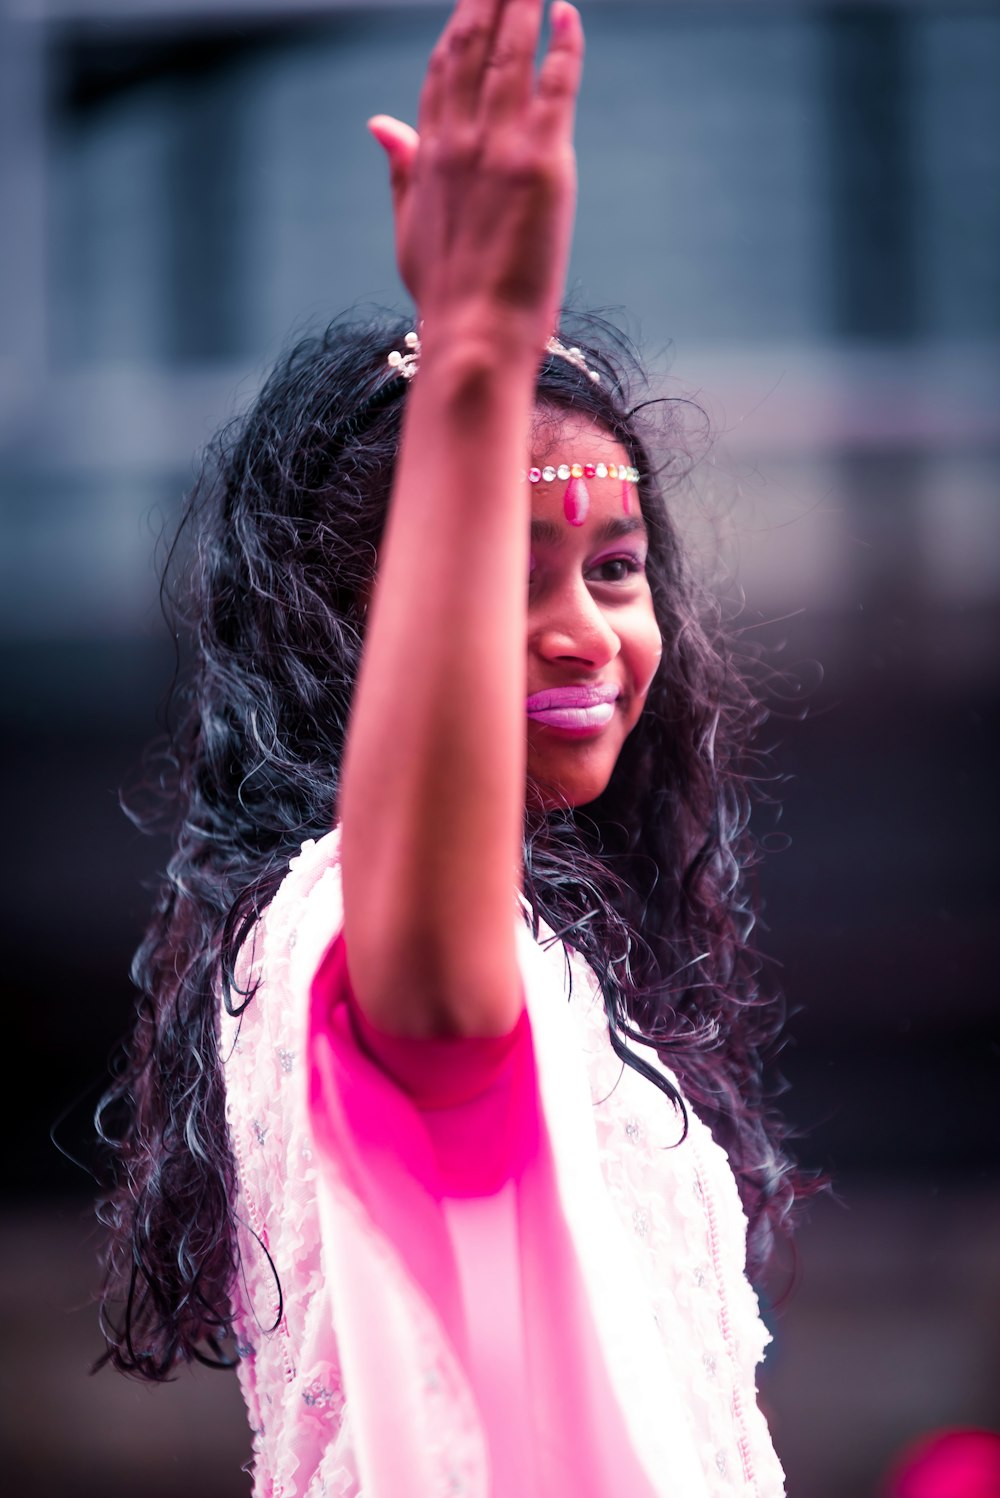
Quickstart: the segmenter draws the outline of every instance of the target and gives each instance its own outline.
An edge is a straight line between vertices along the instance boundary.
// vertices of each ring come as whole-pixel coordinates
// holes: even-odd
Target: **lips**
[[[619,695],[619,689],[614,686],[590,685],[574,685],[547,689],[529,696],[526,702],[526,713],[531,720],[553,728],[575,731],[593,731],[607,726],[614,714],[614,705]]]

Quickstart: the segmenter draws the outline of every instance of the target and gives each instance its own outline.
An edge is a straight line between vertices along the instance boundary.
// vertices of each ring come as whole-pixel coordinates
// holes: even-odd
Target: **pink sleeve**
[[[313,1020],[330,1036],[336,1035],[338,1052],[348,1065],[353,1050],[355,1071],[366,1071],[366,1062],[402,1093],[417,1112],[430,1143],[436,1180],[423,1180],[434,1195],[474,1196],[491,1194],[520,1172],[537,1143],[537,1102],[530,1025],[525,1008],[512,1031],[500,1037],[414,1039],[392,1036],[375,1028],[362,1013],[352,989],[342,932],[329,947],[313,981]],[[406,1119],[406,1109],[396,1115]]]

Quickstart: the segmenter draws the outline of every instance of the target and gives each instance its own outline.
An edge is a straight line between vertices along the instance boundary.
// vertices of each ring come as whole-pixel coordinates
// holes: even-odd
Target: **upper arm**
[[[388,889],[371,901],[345,902],[345,939],[351,958],[352,987],[359,1007],[371,1025],[391,1035],[413,1038],[504,1035],[513,1029],[524,1006],[516,955],[512,888],[507,888],[507,919],[501,923],[488,907],[478,924],[467,909],[448,923],[432,908],[423,920],[405,889],[396,901]]]

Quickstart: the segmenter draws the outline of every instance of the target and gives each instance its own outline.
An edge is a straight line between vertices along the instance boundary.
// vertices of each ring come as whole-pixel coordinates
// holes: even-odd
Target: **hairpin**
[[[575,346],[569,348],[554,336],[547,341],[546,348],[549,353],[566,361],[584,373],[592,383],[599,384],[601,378],[598,371],[590,369],[580,348]]]
[[[414,329],[405,334],[404,342],[408,351],[404,353],[394,349],[388,356],[387,362],[396,374],[407,380],[411,380],[419,368],[420,342],[419,335]],[[590,381],[596,384],[601,382],[599,371],[590,369],[580,348],[567,346],[554,336],[547,341],[546,348],[548,353],[567,362],[585,374]]]
[[[411,330],[405,335],[404,342],[410,351],[404,355],[397,350],[390,352],[387,362],[394,371],[406,380],[410,380],[416,374],[419,362],[420,342],[417,332]]]

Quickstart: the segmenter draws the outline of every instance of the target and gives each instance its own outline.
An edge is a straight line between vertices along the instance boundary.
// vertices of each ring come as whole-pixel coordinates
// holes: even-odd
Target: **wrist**
[[[520,378],[530,385],[532,393],[548,335],[539,331],[537,321],[492,304],[470,304],[461,308],[423,314],[419,322],[421,371],[435,370],[435,377],[445,376],[448,371],[487,378],[492,374],[514,382]]]

